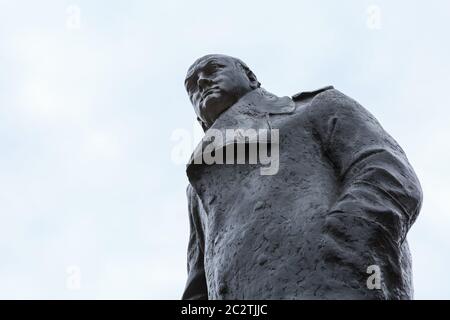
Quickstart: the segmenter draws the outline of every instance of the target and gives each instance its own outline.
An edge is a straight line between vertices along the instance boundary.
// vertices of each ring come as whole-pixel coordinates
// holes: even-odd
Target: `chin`
[[[219,117],[221,113],[222,113],[230,107],[234,102],[230,101],[227,99],[225,99],[219,95],[214,95],[216,96],[211,96],[203,102],[202,112],[206,114],[208,119],[209,119],[213,122]]]

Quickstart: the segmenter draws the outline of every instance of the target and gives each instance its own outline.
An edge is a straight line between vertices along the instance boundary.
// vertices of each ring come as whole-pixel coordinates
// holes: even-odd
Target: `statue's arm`
[[[407,233],[419,213],[422,200],[422,191],[418,180],[403,151],[392,137],[387,133],[370,113],[355,101],[336,90],[328,90],[316,96],[311,103],[309,111],[313,132],[321,145],[325,159],[334,167],[340,187],[337,191],[336,198],[328,213],[325,225],[325,249],[330,259],[337,258],[340,264],[347,265],[346,276],[355,287],[361,284],[361,280],[367,277],[366,268],[371,265],[377,265],[394,279],[383,278],[387,281],[401,281],[401,269],[398,268],[404,258],[401,248]]]
[[[185,300],[201,300],[208,299],[206,280],[204,270],[203,235],[203,233],[199,219],[198,212],[198,201],[197,196],[190,184],[187,189],[187,193],[189,212],[190,233],[188,246],[187,259],[187,263],[188,277],[185,289],[181,299]]]

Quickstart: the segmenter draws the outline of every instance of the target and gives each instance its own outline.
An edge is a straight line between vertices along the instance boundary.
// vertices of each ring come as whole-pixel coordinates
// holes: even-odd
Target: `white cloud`
[[[171,161],[172,134],[177,128],[187,130],[192,148],[198,140],[198,126],[183,87],[185,71],[195,58],[205,53],[222,52],[240,57],[254,69],[264,86],[275,93],[285,96],[331,83],[358,100],[378,117],[386,129],[401,143],[421,180],[425,195],[422,213],[409,236],[414,262],[416,298],[450,298],[450,289],[443,284],[450,282],[448,274],[450,239],[447,230],[450,220],[445,201],[450,191],[446,181],[450,179],[448,141],[449,99],[444,90],[450,79],[449,47],[443,40],[450,25],[444,14],[449,10],[448,4],[412,4],[408,2],[377,2],[382,14],[381,30],[366,28],[366,9],[372,2],[351,1],[345,3],[290,1],[275,4],[268,1],[231,1],[217,10],[217,4],[209,1],[123,2],[76,2],[81,10],[81,28],[73,31],[66,28],[68,2],[48,1],[2,1],[0,37],[0,179],[0,254],[7,263],[0,265],[0,290],[2,298],[179,298],[186,278],[186,252],[188,229],[185,189],[187,182],[183,166]],[[66,290],[66,267],[78,264],[82,273],[81,290]]]

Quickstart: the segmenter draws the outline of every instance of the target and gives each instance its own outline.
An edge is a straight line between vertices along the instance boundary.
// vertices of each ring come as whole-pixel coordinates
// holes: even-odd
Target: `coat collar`
[[[203,156],[204,147],[212,143],[216,150],[235,143],[234,139],[229,141],[225,139],[219,144],[215,144],[215,141],[212,142],[211,135],[211,129],[219,130],[223,132],[227,129],[271,129],[269,116],[274,115],[290,114],[294,113],[299,103],[304,100],[305,101],[319,93],[333,88],[332,86],[328,86],[312,91],[301,92],[291,97],[278,97],[262,88],[256,89],[248,93],[220,115],[209,129],[205,131],[205,135],[195,149],[188,162],[186,170],[191,183],[194,183],[191,179],[195,167],[196,159]],[[249,138],[257,141],[261,141],[260,137],[258,135]]]
[[[215,149],[221,148],[234,143],[234,139],[229,141],[225,138],[219,145],[214,144],[211,133],[217,130],[224,132],[227,129],[240,129],[244,130],[249,129],[270,129],[270,125],[268,119],[270,115],[285,114],[289,114],[295,111],[296,106],[293,100],[289,97],[279,97],[269,92],[262,88],[258,88],[245,95],[219,116],[210,128],[206,130],[205,135],[195,149],[189,160],[187,166],[188,172],[190,166],[194,164],[194,160],[202,155],[205,146],[213,142]],[[259,139],[256,135],[253,139]]]
[[[254,127],[247,121],[249,121],[270,115],[291,113],[295,110],[296,106],[293,100],[289,97],[279,97],[269,92],[262,88],[258,88],[251,91],[242,97],[233,105],[223,112],[208,130],[206,130],[205,135],[207,135],[209,129],[240,128],[245,129],[249,127]]]
[[[294,101],[298,101],[303,100],[308,98],[313,97],[318,94],[327,90],[334,89],[334,87],[330,85],[311,91],[304,91],[296,94],[292,96],[292,98]]]

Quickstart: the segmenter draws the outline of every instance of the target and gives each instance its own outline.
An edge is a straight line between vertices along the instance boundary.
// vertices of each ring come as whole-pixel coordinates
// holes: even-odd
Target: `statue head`
[[[223,112],[239,100],[244,95],[261,86],[253,72],[249,69],[245,63],[236,58],[224,55],[216,54],[210,54],[202,57],[195,61],[193,65],[189,68],[185,81],[185,87],[198,118],[201,123],[204,130],[210,127],[219,116]]]

